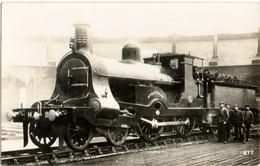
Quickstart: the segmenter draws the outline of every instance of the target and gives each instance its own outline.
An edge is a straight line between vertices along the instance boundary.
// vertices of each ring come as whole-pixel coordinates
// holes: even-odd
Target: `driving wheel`
[[[146,122],[142,121],[140,121],[140,128],[141,138],[146,141],[150,142],[154,142],[155,141],[159,138],[162,133],[164,129],[164,127],[160,126],[162,127],[152,127],[152,125]],[[156,119],[160,122],[165,121],[163,120],[165,119],[161,118]],[[152,120],[152,118],[149,118],[149,120]]]
[[[129,129],[127,128],[109,128],[107,131],[107,138],[108,142],[112,144],[117,146],[122,145],[125,141],[129,133]]]
[[[93,137],[93,130],[90,125],[83,120],[79,120],[81,121],[71,122],[69,123],[67,127],[65,137],[65,141],[68,147],[74,150],[84,150],[89,144]]]
[[[192,132],[194,129],[196,122],[196,118],[194,117],[181,117],[176,120],[178,121],[188,121],[187,125],[182,125],[176,126],[176,130],[178,135],[182,137],[186,137],[190,136]]]

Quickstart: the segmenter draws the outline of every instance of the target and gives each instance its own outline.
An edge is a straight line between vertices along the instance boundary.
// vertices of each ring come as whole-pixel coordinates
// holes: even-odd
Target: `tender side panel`
[[[216,85],[213,87],[214,89],[212,96],[213,94],[213,97],[210,102],[211,106],[213,103],[216,107],[220,101],[224,101],[225,103],[229,103],[232,105],[237,104],[241,107],[242,107],[246,104],[248,104],[252,106],[253,108],[255,105],[255,90],[253,89],[240,88],[230,87]]]

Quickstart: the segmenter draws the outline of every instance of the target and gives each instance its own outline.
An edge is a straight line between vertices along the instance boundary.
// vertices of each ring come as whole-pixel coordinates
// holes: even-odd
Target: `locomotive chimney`
[[[70,47],[71,47],[73,51],[81,49],[85,49],[89,51],[90,47],[89,39],[87,38],[89,38],[88,29],[90,25],[86,24],[76,24],[74,25],[75,29],[75,34],[74,38],[71,38],[71,42]]]

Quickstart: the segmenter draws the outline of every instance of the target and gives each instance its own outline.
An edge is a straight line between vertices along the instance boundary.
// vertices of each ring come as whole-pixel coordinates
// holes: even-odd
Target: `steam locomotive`
[[[179,136],[188,137],[192,132],[194,128],[198,126],[203,130],[211,129],[214,132],[216,128],[216,123],[215,119],[218,112],[218,103],[222,100],[231,104],[231,105],[236,103],[240,105],[249,104],[255,107],[255,95],[256,87],[245,82],[239,81],[230,81],[226,82],[215,79],[207,80],[202,72],[200,81],[195,80],[193,76],[194,61],[201,61],[203,67],[203,59],[191,55],[183,54],[169,53],[155,54],[151,57],[142,59],[140,47],[136,42],[129,42],[125,44],[122,50],[122,60],[116,60],[98,57],[89,52],[89,47],[87,25],[78,23],[75,27],[75,35],[71,40],[70,45],[71,51],[64,56],[60,61],[57,68],[56,83],[55,89],[50,99],[36,102],[29,108],[18,108],[13,110],[7,114],[7,119],[23,123],[24,141],[24,146],[28,145],[28,135],[33,143],[41,148],[49,148],[58,137],[61,145],[65,139],[67,146],[74,150],[82,150],[86,148],[94,136],[105,136],[107,141],[115,145],[119,145],[123,144],[129,134],[132,133],[136,134],[144,140],[152,142],[157,140],[163,132],[177,132]]]

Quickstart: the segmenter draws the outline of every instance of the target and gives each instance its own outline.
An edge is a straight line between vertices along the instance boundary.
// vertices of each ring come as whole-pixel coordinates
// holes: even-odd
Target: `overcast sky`
[[[29,34],[34,35],[70,36],[74,33],[74,29],[72,25],[77,22],[83,22],[91,24],[91,30],[94,36],[103,37],[112,37],[135,36],[139,37],[156,36],[167,36],[175,33],[178,35],[196,35],[213,34],[215,31],[219,33],[239,33],[256,32],[260,26],[260,3],[4,3],[2,7],[2,15],[3,37],[12,37]]]

